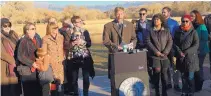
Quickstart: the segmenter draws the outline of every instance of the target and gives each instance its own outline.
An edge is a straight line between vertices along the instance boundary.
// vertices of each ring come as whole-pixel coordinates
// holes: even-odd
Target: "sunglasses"
[[[36,28],[30,28],[32,29],[28,29],[31,30],[36,30]]]
[[[184,22],[188,23],[190,21],[182,21],[182,23],[186,23]]]
[[[11,27],[11,25],[3,25],[4,28]]]
[[[78,21],[80,22],[75,22],[78,23],[82,23],[84,21]]]
[[[140,17],[142,14],[143,16],[147,13],[139,13]]]

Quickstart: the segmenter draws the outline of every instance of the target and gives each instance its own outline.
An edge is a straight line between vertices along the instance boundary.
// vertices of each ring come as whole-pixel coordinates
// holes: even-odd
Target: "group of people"
[[[42,39],[38,33],[37,33],[35,24],[30,22],[26,23],[23,28],[23,34],[20,38],[15,31],[11,30],[12,24],[7,18],[1,18],[1,96],[20,96],[23,90],[24,96],[58,96],[63,95],[63,93],[75,96],[79,96],[78,85],[78,78],[79,68],[82,68],[83,84],[83,95],[88,96],[90,82],[88,77],[94,78],[95,74],[93,63],[94,63],[89,49],[92,44],[90,36],[88,31],[81,26],[85,24],[79,16],[74,16],[71,18],[64,18],[62,22],[62,26],[60,29],[55,18],[49,18],[46,30],[46,34]],[[123,46],[127,46],[128,49],[147,49],[147,62],[148,72],[150,79],[149,81],[156,92],[156,96],[160,96],[159,85],[160,79],[161,77],[162,89],[162,96],[167,96],[167,90],[174,86],[174,89],[182,92],[182,96],[193,96],[194,92],[200,91],[204,80],[203,73],[203,65],[206,54],[210,52],[210,49],[207,44],[211,45],[209,40],[210,28],[208,31],[200,13],[196,10],[191,11],[190,14],[186,14],[181,17],[181,24],[171,18],[171,9],[165,6],[162,10],[162,14],[160,13],[154,15],[151,20],[147,20],[147,9],[142,7],[139,11],[140,19],[132,22],[124,20],[125,13],[123,7],[116,7],[114,11],[116,19],[104,25],[103,34],[103,44],[107,47],[109,52],[108,61],[108,76],[110,79],[111,73],[111,66],[110,62],[112,53],[123,51]]]
[[[50,18],[47,25],[46,30],[46,34],[42,39],[38,33],[37,33],[35,24],[31,22],[26,23],[23,28],[23,34],[20,38],[16,32],[11,29],[12,23],[6,18],[1,18],[1,96],[20,96],[21,93],[25,96],[63,96],[64,94],[68,94],[74,96],[79,96],[78,83],[78,78],[79,68],[82,68],[83,82],[83,95],[88,96],[89,87],[90,83],[89,81],[89,77],[94,78],[95,72],[93,65],[93,60],[90,53],[89,49],[91,46],[91,39],[88,31],[82,27],[85,24],[79,16],[74,16],[71,18],[64,18],[62,23],[62,27],[60,29],[55,18]]]
[[[140,20],[132,20],[132,24],[124,19],[124,15],[125,16],[123,7],[116,7],[114,10],[116,18],[111,22],[104,25],[103,38],[103,44],[107,47],[109,51],[108,62],[108,74],[110,79],[111,72],[110,70],[112,69],[109,61],[112,53],[125,51],[123,51],[124,46],[128,46],[128,48],[133,48],[143,50],[147,50],[147,57],[148,65],[147,63],[149,77],[149,81],[155,90],[156,96],[164,96],[168,96],[167,90],[174,86],[174,89],[182,93],[181,96],[193,96],[195,92],[201,91],[204,79],[203,74],[203,64],[206,56],[210,51],[209,45],[211,45],[210,38],[211,30],[207,28],[209,26],[205,26],[204,20],[199,12],[196,10],[191,11],[190,14],[187,13],[181,16],[181,23],[179,26],[178,22],[171,18],[171,10],[169,7],[165,7],[162,9],[162,13],[155,14],[150,21],[147,18],[147,9],[142,7],[139,11]],[[161,78],[162,90],[161,95],[159,85],[160,80]],[[210,62],[211,60],[211,54],[210,56]]]

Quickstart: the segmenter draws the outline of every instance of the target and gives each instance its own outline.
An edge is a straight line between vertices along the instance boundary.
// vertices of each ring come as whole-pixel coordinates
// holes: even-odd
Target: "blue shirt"
[[[168,18],[167,21],[167,25],[171,33],[173,39],[174,35],[174,34],[177,28],[179,28],[179,26],[178,22],[170,18]]]

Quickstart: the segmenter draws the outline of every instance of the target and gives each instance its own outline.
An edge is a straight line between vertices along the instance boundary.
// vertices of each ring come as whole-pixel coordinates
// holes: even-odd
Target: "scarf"
[[[191,25],[187,26],[181,26],[181,28],[183,31],[187,31],[190,30],[191,26]]]
[[[1,37],[3,45],[4,46],[1,46],[5,48],[7,53],[12,57],[14,56],[14,47],[16,46],[12,46],[16,44],[11,44],[14,42],[10,41],[10,39],[3,34],[3,36]],[[8,64],[8,70],[9,68],[8,72],[8,76],[11,77],[16,77],[16,73],[15,75],[14,69],[16,66],[16,64]]]
[[[12,30],[8,33],[3,31],[2,29],[1,32],[5,37],[6,37],[11,40],[15,45],[18,39],[17,37],[13,36],[14,32],[13,34],[14,31]]]

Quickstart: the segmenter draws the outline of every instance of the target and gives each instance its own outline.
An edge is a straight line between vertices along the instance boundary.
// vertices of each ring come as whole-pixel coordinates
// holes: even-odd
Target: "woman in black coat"
[[[167,56],[169,53],[172,47],[173,42],[172,39],[171,35],[169,31],[165,26],[165,20],[162,14],[157,14],[153,16],[152,21],[152,27],[151,31],[150,31],[146,41],[149,51],[149,57],[150,57],[152,61],[153,71],[153,81],[155,86],[156,96],[160,96],[159,87],[160,74],[161,74],[162,88],[162,96],[167,96],[167,83],[168,79],[167,70],[169,68],[170,62]]]
[[[197,33],[194,29],[191,22],[191,18],[190,15],[185,15],[181,18],[182,24],[181,23],[180,28],[177,30],[176,31],[174,37],[174,47],[177,60],[176,63],[176,68],[181,72],[182,76],[182,81],[183,85],[182,90],[182,96],[193,96],[194,90],[194,72],[198,71],[199,69],[199,64],[197,54],[197,50],[199,46],[199,41]]]
[[[41,91],[43,89],[41,89],[38,77],[38,71],[35,69],[39,67],[38,66],[36,62],[36,58],[35,53],[36,49],[41,47],[41,39],[37,33],[36,35],[36,28],[35,24],[29,22],[24,26],[23,30],[24,32],[24,36],[20,39],[17,51],[17,56],[19,63],[18,67],[17,65],[17,70],[20,75],[23,87],[24,96],[42,96]]]
[[[89,78],[90,77],[94,78],[95,74],[93,63],[94,65],[94,63],[90,53],[89,49],[91,46],[91,39],[88,31],[82,28],[83,22],[79,16],[73,16],[71,19],[72,22],[74,26],[73,30],[75,31],[72,33],[70,41],[71,45],[71,50],[72,56],[71,60],[72,64],[69,64],[67,65],[71,67],[67,67],[67,71],[69,71],[69,68],[72,67],[70,71],[72,71],[67,74],[72,73],[72,83],[74,94],[74,96],[78,96],[78,76],[79,68],[82,68],[83,82],[83,96],[88,96],[89,88],[90,83]],[[69,78],[68,76],[67,79]]]

